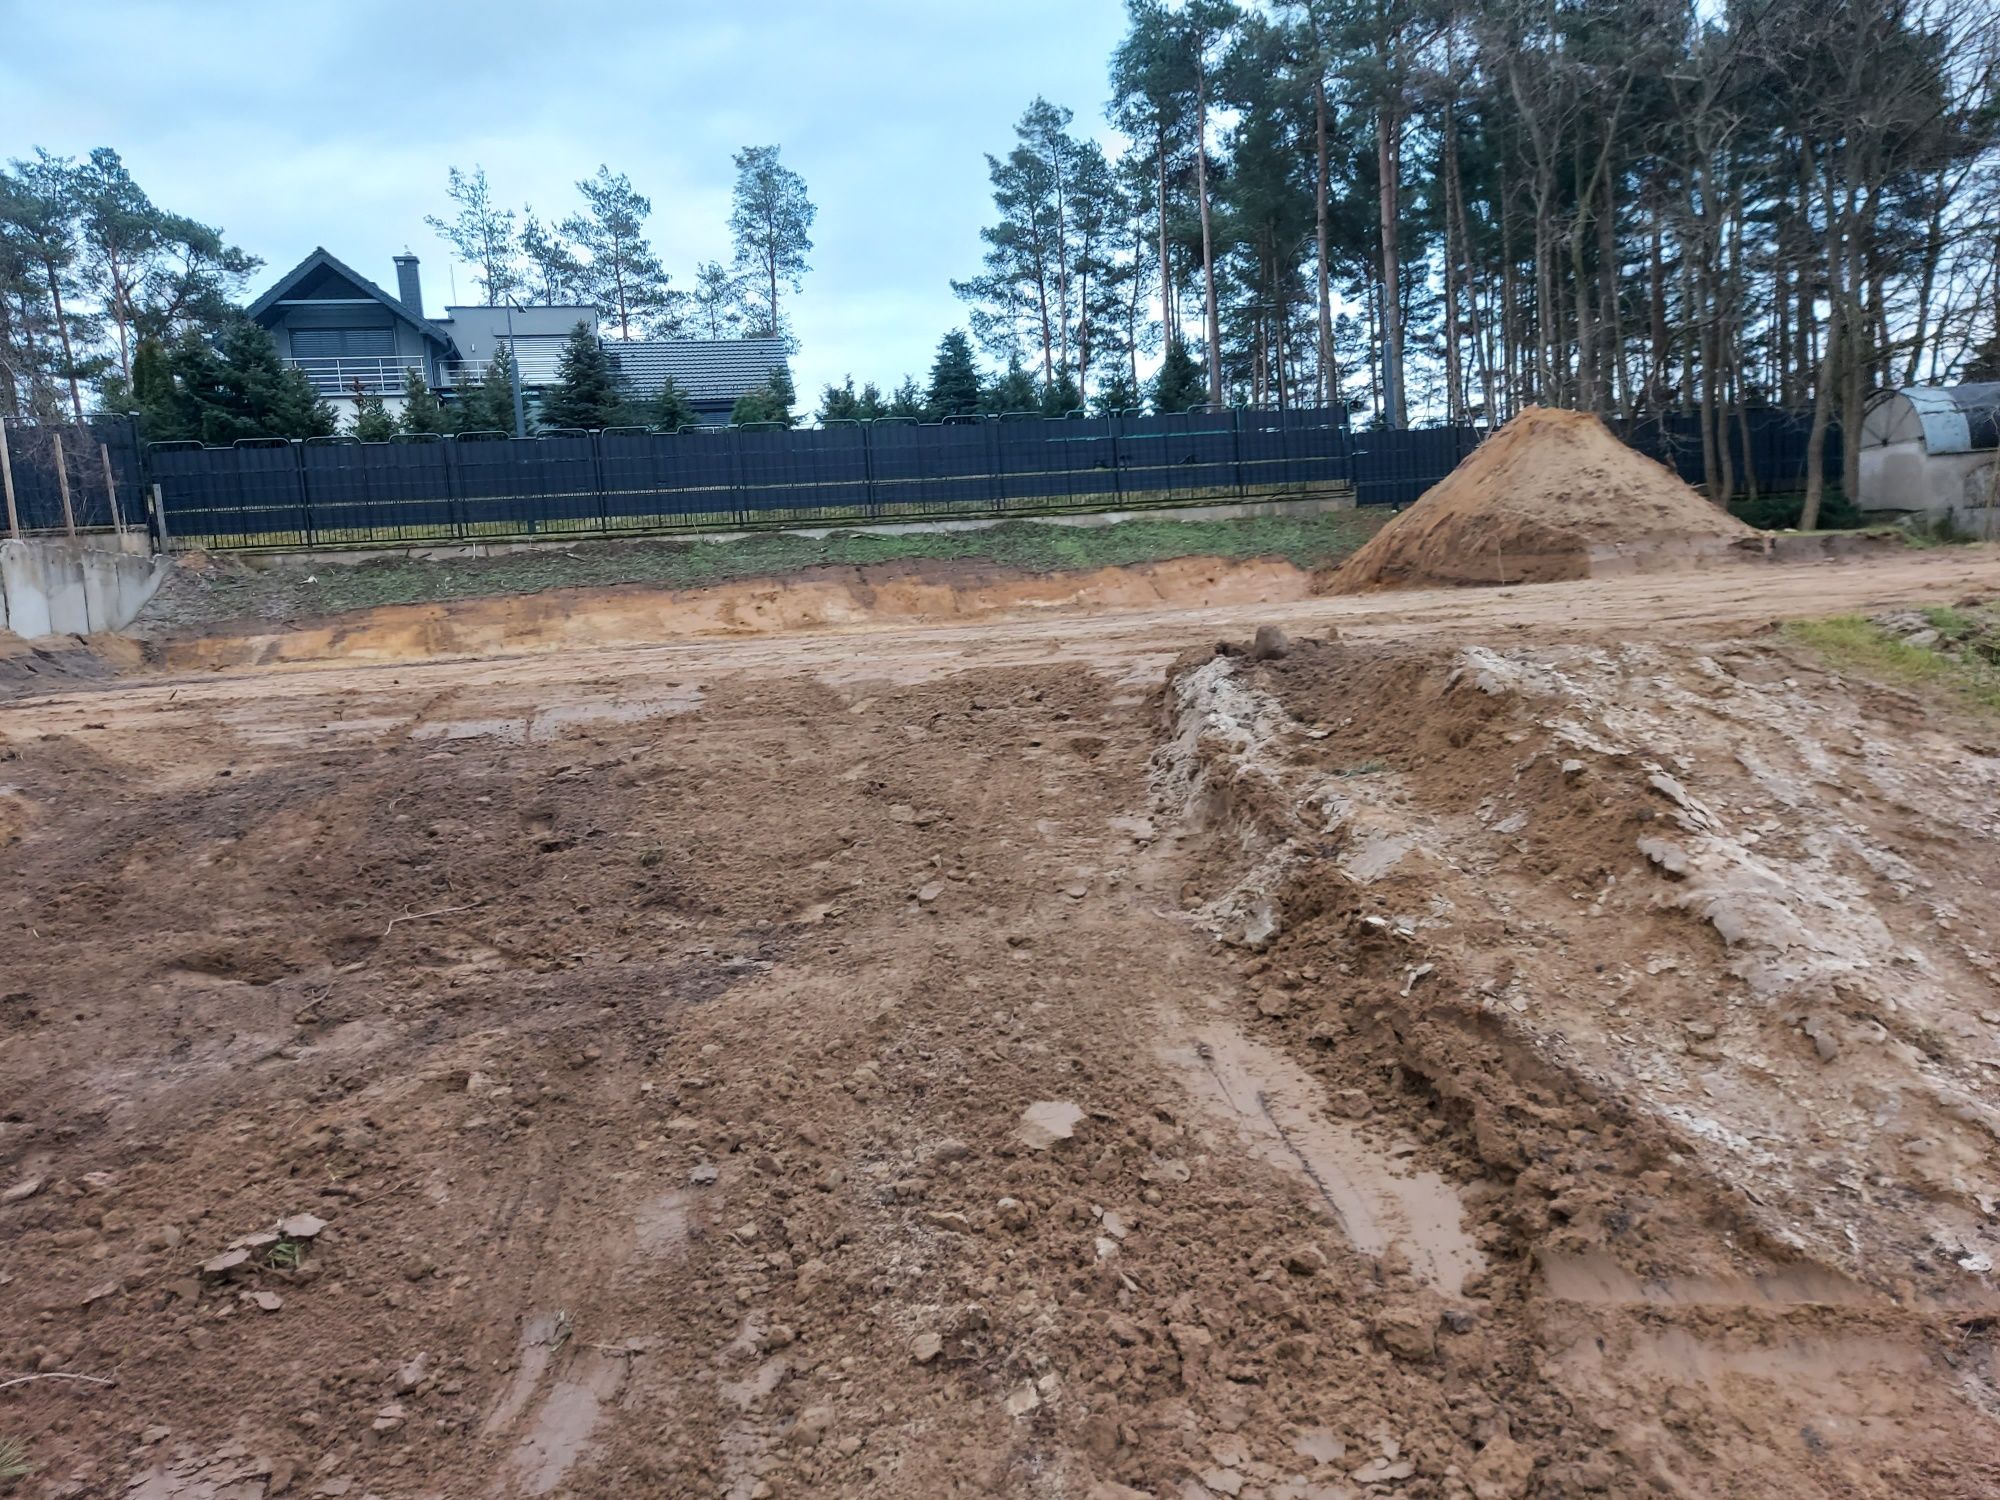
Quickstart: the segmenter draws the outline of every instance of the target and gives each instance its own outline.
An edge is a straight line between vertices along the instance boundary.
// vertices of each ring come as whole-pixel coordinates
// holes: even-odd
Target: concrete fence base
[[[56,635],[81,635],[120,630],[130,623],[153,595],[171,564],[169,559],[150,555],[145,532],[0,541],[0,627],[27,640]]]

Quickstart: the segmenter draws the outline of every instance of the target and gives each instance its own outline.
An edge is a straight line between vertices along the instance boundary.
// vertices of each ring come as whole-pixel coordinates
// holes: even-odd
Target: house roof
[[[435,342],[449,347],[450,341],[448,334],[422,315],[357,272],[322,247],[317,247],[297,265],[282,277],[246,308],[246,315],[256,321],[316,270],[329,269],[353,284],[357,289],[381,303]]]
[[[784,339],[763,339],[606,341],[605,348],[618,360],[622,380],[630,389],[649,394],[658,391],[670,375],[694,403],[726,403],[764,384],[774,371],[787,368]]]

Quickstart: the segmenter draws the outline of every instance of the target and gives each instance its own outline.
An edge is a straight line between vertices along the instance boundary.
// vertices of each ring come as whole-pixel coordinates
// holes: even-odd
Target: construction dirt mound
[[[1589,413],[1531,407],[1505,425],[1418,503],[1382,530],[1333,574],[1332,592],[1354,592],[1373,588],[1535,583],[1581,578],[1604,571],[1641,571],[1725,556],[1759,534],[1713,505],[1668,469],[1627,447]]]

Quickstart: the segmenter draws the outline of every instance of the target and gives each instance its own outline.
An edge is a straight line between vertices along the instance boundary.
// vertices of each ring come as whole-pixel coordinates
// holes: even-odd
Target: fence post
[[[1124,493],[1122,469],[1122,460],[1119,449],[1119,440],[1122,417],[1118,411],[1111,411],[1107,417],[1111,464],[1114,482],[1114,496],[1122,504]]]
[[[873,454],[873,433],[875,424],[872,419],[862,424],[865,492],[865,507],[870,519],[879,519],[879,504],[877,496]]]
[[[748,529],[747,512],[743,504],[744,485],[742,480],[743,462],[741,443],[743,429],[733,425],[728,430],[727,440],[730,446],[731,463],[730,468],[734,515],[739,529]]]
[[[607,536],[611,530],[609,520],[609,495],[602,444],[603,431],[599,429],[589,432],[593,480],[599,507],[600,528]]]
[[[316,535],[307,472],[303,460],[304,440],[293,440],[288,446],[294,459],[296,483],[307,546],[316,545]]]
[[[0,487],[4,488],[5,504],[10,533],[13,539],[21,540],[21,531],[8,444],[5,419],[0,418]]]
[[[453,446],[449,440],[439,434],[437,446],[441,449],[448,509],[454,538],[461,541],[467,540],[467,533],[462,501],[458,491],[455,465],[453,459]]]
[[[108,444],[100,442],[100,453],[104,470],[108,502],[116,534],[122,539],[124,532],[121,513],[118,501],[116,482],[111,459],[108,449]]]
[[[77,531],[61,434],[58,430],[52,434],[58,485],[68,536],[75,537]]]
[[[1245,497],[1245,490],[1243,477],[1240,428],[1242,408],[1231,409],[1233,467],[1235,486],[1239,500]]]

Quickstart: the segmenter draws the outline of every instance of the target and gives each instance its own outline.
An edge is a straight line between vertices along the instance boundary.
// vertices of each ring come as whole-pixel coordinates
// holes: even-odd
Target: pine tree
[[[587,324],[579,320],[563,346],[554,383],[543,391],[538,418],[545,427],[595,430],[622,424],[628,415],[614,359]]]
[[[741,332],[742,314],[739,304],[742,289],[739,276],[715,260],[698,264],[693,299],[694,304],[693,331],[697,336],[712,339],[733,338]]]
[[[974,414],[980,409],[980,380],[969,339],[963,330],[952,330],[941,340],[931,372],[928,393],[928,415],[935,418]]]
[[[397,432],[396,420],[387,412],[382,396],[369,392],[357,380],[354,384],[355,410],[350,434],[363,443],[376,443],[389,441]]]
[[[530,205],[523,210],[519,241],[520,251],[529,269],[525,284],[531,300],[550,306],[572,302],[577,298],[583,269],[558,226],[543,224]]]
[[[581,271],[581,286],[613,325],[618,339],[629,340],[638,332],[677,337],[684,321],[685,294],[669,290],[669,279],[645,234],[645,222],[651,212],[651,201],[634,189],[628,177],[600,166],[596,177],[576,184],[585,201],[585,211],[563,221],[561,232],[589,255]]]
[[[643,411],[648,425],[669,431],[699,425],[699,416],[687,392],[670,374],[665,379],[660,390]]]
[[[1083,398],[1073,377],[1066,369],[1058,373],[1057,379],[1042,390],[1039,407],[1043,414],[1050,417],[1062,417],[1083,407]]]
[[[753,337],[789,337],[780,303],[780,285],[799,291],[810,268],[805,256],[814,248],[809,234],[816,215],[803,178],[780,164],[778,146],[746,147],[733,157],[737,175],[730,223],[738,270],[743,278],[747,313]]]
[[[1178,413],[1206,403],[1208,395],[1201,371],[1181,339],[1172,337],[1152,387],[1152,404],[1155,411],[1162,413]]]
[[[403,397],[403,408],[396,418],[397,432],[404,435],[442,435],[451,428],[444,406],[418,369],[412,366],[406,370]]]
[[[457,209],[450,219],[426,216],[426,224],[447,241],[472,270],[475,281],[489,305],[499,305],[522,288],[513,211],[497,207],[483,167],[477,166],[469,174],[456,167],[449,168],[447,194]]]

